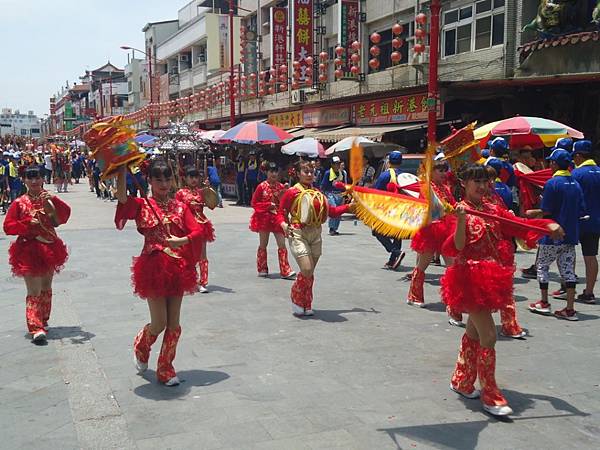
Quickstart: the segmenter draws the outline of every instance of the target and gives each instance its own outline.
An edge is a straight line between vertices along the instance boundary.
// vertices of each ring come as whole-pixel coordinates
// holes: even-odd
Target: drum
[[[515,170],[517,170],[522,173],[525,174],[531,173],[534,171],[533,170],[523,163],[519,162],[516,162],[513,166]]]
[[[419,182],[418,177],[410,173],[401,173],[397,175],[397,183],[400,188],[404,194],[409,195],[415,198],[419,198],[419,193],[411,190],[404,190],[403,187],[407,186],[412,185]]]
[[[310,218],[311,209],[314,209],[314,206],[311,204],[312,198],[310,195],[303,195],[300,200],[299,211],[299,215],[300,223],[304,225],[307,224]]]
[[[218,205],[218,195],[215,190],[209,187],[206,187],[202,189],[202,193],[205,205],[211,210],[215,209]]]

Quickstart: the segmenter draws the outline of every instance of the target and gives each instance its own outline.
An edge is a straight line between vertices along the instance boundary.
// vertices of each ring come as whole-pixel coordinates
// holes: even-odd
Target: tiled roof
[[[584,32],[560,36],[553,38],[539,40],[527,43],[518,48],[519,52],[521,52],[521,56],[525,56],[530,53],[545,48],[561,46],[572,45],[589,41],[600,41],[600,31],[590,31],[588,32]]]

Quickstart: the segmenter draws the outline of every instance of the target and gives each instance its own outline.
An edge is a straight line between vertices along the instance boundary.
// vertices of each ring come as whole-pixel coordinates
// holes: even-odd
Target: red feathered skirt
[[[61,239],[57,238],[50,244],[43,243],[35,239],[23,239],[19,238],[9,246],[9,263],[11,266],[13,275],[21,277],[26,276],[31,276],[35,277],[47,275],[53,273],[59,273],[63,268],[68,258],[68,254],[67,247]]]
[[[458,262],[447,268],[445,273],[441,278],[441,296],[444,303],[455,311],[469,313],[484,310],[496,311],[503,308],[512,301],[513,289],[513,279],[514,267],[502,265],[492,260],[476,261],[470,260],[466,262]]]
[[[411,249],[420,254],[427,253],[441,253],[442,246],[449,235],[453,232],[454,228],[455,216],[445,216],[443,219],[433,222],[429,225],[419,230],[411,240]]]
[[[198,222],[197,224],[200,230],[201,230],[201,234],[200,238],[206,242],[211,242],[215,241],[215,231],[211,221],[207,220],[206,222]]]
[[[270,213],[266,212],[257,212],[255,211],[252,215],[250,221],[250,230],[254,232],[262,232],[277,233],[284,234],[276,219],[277,215]]]
[[[187,294],[191,294],[197,291],[197,273],[194,266],[190,264],[187,258],[174,258],[161,251],[154,251],[150,253],[144,253],[138,257],[133,257],[132,274],[132,282],[135,294],[144,299],[150,299],[170,297],[180,297]]]

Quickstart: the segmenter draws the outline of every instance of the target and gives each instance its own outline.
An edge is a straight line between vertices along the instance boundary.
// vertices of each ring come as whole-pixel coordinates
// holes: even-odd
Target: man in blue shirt
[[[217,194],[218,198],[218,207],[223,208],[221,189],[221,181],[217,169],[214,165],[214,159],[211,155],[207,160],[207,173],[209,182],[211,186]]]
[[[499,159],[502,163],[502,169],[498,172],[498,176],[504,184],[505,183],[511,190],[516,184],[516,177],[514,173],[514,169],[510,163],[508,158],[509,154],[509,147],[507,141],[501,137],[497,137],[490,141],[489,144],[490,157]]]
[[[373,187],[378,190],[387,191],[390,184],[397,186],[397,176],[403,172],[400,168],[402,164],[402,153],[398,151],[393,151],[388,156],[389,168],[381,173],[377,179]],[[384,266],[385,269],[396,270],[399,266],[406,254],[401,250],[402,246],[402,240],[382,235],[372,230],[372,235],[379,241],[390,255],[389,259]]]
[[[589,218],[580,222],[580,242],[585,265],[586,279],[586,287],[583,293],[576,298],[580,301],[590,304],[595,303],[595,298],[593,293],[598,273],[598,262],[597,258],[600,238],[600,169],[592,157],[592,143],[588,139],[574,142],[572,154],[576,168],[572,172],[573,178],[580,184],[583,191],[587,212]]]
[[[580,218],[586,214],[584,195],[580,185],[572,176],[568,169],[572,162],[570,153],[563,149],[555,148],[547,159],[554,174],[552,178],[546,182],[542,193],[541,210],[541,215],[558,223],[563,229],[565,234],[563,239],[556,241],[547,236],[540,239],[537,260],[537,276],[541,292],[541,300],[530,305],[529,309],[533,312],[551,314],[551,307],[548,301],[549,267],[556,259],[560,274],[565,283],[567,298],[567,308],[554,312],[556,318],[574,321],[578,320],[574,305],[577,278],[575,274],[575,245],[579,243],[580,225]]]
[[[259,167],[259,163],[255,152],[251,151],[249,154],[249,158],[247,163],[246,178],[246,188],[247,188],[245,205],[249,206],[251,199],[258,184]]]
[[[340,182],[345,184],[347,181],[345,178],[345,173],[341,168],[341,159],[337,156],[333,156],[330,169],[326,170],[323,175],[321,183],[321,190],[328,199],[328,203],[332,206],[341,206],[344,200],[341,194],[344,190],[335,187],[335,183]],[[340,235],[338,231],[341,220],[341,218],[330,218],[328,223],[329,225],[329,235],[335,236]]]
[[[245,180],[246,176],[246,163],[240,153],[238,157],[236,165],[236,181],[238,200],[236,205],[241,206],[245,204],[246,194],[246,184]]]
[[[511,209],[513,205],[513,195],[510,187],[499,178],[499,175],[502,170],[504,166],[503,161],[497,158],[493,157],[486,160],[486,165],[494,169],[496,173],[496,177],[494,181],[494,188],[496,192],[503,202],[507,209]]]

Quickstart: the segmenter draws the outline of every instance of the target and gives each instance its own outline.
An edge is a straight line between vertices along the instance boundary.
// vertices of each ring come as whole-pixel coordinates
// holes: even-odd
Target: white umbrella
[[[225,134],[225,130],[210,130],[202,132],[201,137],[202,139],[215,143]]]
[[[353,144],[356,140],[358,144],[375,144],[375,142],[367,138],[360,136],[350,136],[341,140],[327,149],[326,148],[325,155],[330,155],[334,153],[340,152],[344,152],[350,150]]]
[[[325,156],[324,147],[319,141],[314,138],[309,137],[293,141],[281,147],[281,152],[284,154],[311,157],[309,158],[323,157]]]

